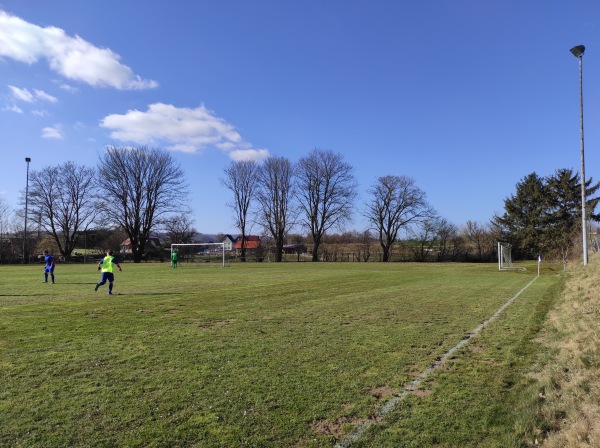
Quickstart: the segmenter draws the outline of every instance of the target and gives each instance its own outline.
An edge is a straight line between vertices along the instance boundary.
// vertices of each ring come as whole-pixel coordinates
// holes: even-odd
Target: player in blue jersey
[[[45,260],[44,275],[44,282],[47,283],[48,281],[48,275],[49,273],[51,277],[51,281],[54,285],[55,282],[55,278],[54,273],[55,266],[54,257],[50,254],[48,250],[45,250],[44,253]]]

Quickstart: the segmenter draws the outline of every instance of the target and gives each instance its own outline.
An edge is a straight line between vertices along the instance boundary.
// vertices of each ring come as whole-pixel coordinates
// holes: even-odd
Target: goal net
[[[511,250],[512,249],[512,245],[508,243],[502,242],[498,242],[498,258],[499,270],[511,270],[509,269],[518,270],[527,270],[523,267],[517,267],[513,266]]]
[[[229,265],[229,255],[225,248],[225,243],[188,243],[184,244],[171,244],[171,256],[176,249],[179,255],[179,261],[189,262],[212,263],[219,263],[224,267]]]

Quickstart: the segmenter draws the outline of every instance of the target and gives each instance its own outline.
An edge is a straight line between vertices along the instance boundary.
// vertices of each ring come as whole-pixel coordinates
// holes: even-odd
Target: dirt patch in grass
[[[432,391],[427,389],[418,389],[413,391],[412,390],[412,394],[418,397],[427,397],[431,395],[432,393]]]
[[[386,399],[387,398],[391,396],[399,394],[399,390],[388,386],[380,386],[382,387],[378,387],[371,389],[370,394],[378,400]]]
[[[472,353],[479,353],[484,352],[485,349],[479,345],[473,344],[467,346],[468,350]]]
[[[347,417],[340,417],[333,422],[326,419],[317,420],[311,423],[311,428],[316,432],[320,434],[329,435],[339,437],[345,434],[350,430],[363,424],[366,421],[363,419]]]

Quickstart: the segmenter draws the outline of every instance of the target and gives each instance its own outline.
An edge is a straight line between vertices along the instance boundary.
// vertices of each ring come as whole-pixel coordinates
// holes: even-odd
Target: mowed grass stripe
[[[547,313],[559,299],[565,277],[542,275],[482,332],[432,374],[415,394],[409,395],[387,416],[385,424],[372,426],[369,431],[353,448],[370,447],[386,448],[449,447],[517,448],[535,445],[539,426],[544,426],[540,419],[540,386],[531,375],[539,369],[539,363],[547,357],[547,349],[541,345],[540,331],[546,324]]]
[[[56,285],[41,284],[41,267],[3,267],[0,300],[0,372],[5,380],[0,391],[0,443],[15,446],[88,446],[91,437],[97,446],[330,446],[339,434],[321,430],[314,422],[356,421],[369,417],[381,404],[372,391],[379,386],[399,390],[492,313],[531,279],[532,274],[500,272],[492,265],[364,264],[334,263],[235,264],[228,268],[182,263],[177,270],[165,264],[124,265],[124,273],[116,273],[115,296],[109,297],[104,289],[92,291],[98,277],[93,265],[58,265]]]

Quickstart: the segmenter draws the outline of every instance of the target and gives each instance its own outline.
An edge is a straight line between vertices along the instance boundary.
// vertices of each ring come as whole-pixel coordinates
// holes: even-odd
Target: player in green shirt
[[[173,268],[177,268],[177,264],[179,259],[179,254],[177,248],[175,248],[172,253],[171,256],[172,262],[172,266]]]

